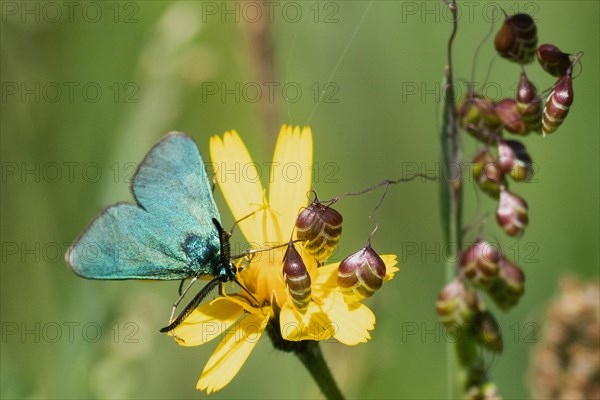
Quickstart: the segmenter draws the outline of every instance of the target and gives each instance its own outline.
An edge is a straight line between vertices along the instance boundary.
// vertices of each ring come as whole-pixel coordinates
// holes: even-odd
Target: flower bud
[[[569,72],[561,77],[556,84],[547,99],[544,108],[542,125],[543,125],[543,134],[550,134],[557,130],[567,116],[571,105],[573,104],[574,94],[572,84],[572,74]]]
[[[500,270],[498,279],[494,285],[488,290],[488,293],[494,302],[503,310],[508,310],[517,304],[524,292],[525,275],[521,269],[516,264],[504,258],[499,263]]]
[[[528,132],[532,131],[539,132],[541,131],[542,123],[542,104],[541,99],[538,95],[535,86],[528,79],[524,71],[522,72],[520,78],[517,90],[516,98],[517,110],[521,116]]]
[[[477,139],[487,143],[491,133],[497,133],[501,127],[501,123],[495,111],[493,102],[476,94],[471,93],[461,101],[457,108],[457,115],[459,116],[460,126]]]
[[[474,286],[482,288],[487,288],[491,286],[496,279],[499,271],[498,262],[502,258],[496,248],[486,241],[479,240],[465,251],[462,255],[459,264],[465,276]]]
[[[495,47],[500,56],[509,60],[522,64],[526,64],[532,62],[535,55],[537,43],[537,30],[534,20],[527,14],[519,13],[506,18],[502,26],[496,35],[495,40]]]
[[[442,290],[439,295],[436,305],[436,310],[440,319],[447,329],[449,334],[453,337],[457,337],[468,325],[475,317],[479,309],[479,299],[474,289],[466,285],[462,280],[455,278],[452,282],[448,283]]]
[[[506,98],[499,101],[494,104],[495,110],[503,126],[508,132],[519,135],[527,135],[529,132],[517,108],[517,104],[515,100]]]
[[[509,174],[516,181],[525,181],[531,178],[533,174],[533,163],[524,145],[518,141],[508,140],[506,141],[501,141],[498,145],[498,162],[503,172]]]
[[[519,196],[503,188],[500,192],[500,197],[496,213],[497,224],[510,236],[516,236],[522,234],[528,223],[528,206],[526,201]]]
[[[323,205],[316,198],[312,203],[299,214],[296,220],[297,234],[298,239],[305,241],[304,246],[308,253],[314,256],[319,262],[323,262],[333,253],[339,242],[342,230],[342,226],[343,218],[341,214],[331,207]]]
[[[477,314],[473,325],[474,329],[474,338],[483,346],[489,350],[498,353],[503,351],[503,341],[499,324],[491,312],[485,310]]]
[[[371,296],[382,286],[384,278],[386,274],[386,268],[385,264],[379,255],[367,244],[364,248],[346,258],[339,264],[338,271],[337,283],[340,290],[344,295],[347,300],[361,300]]]
[[[476,182],[482,190],[497,199],[500,192],[500,187],[507,185],[504,175],[497,161],[495,160],[490,152],[486,150],[483,150],[477,154],[473,160],[473,176]]]
[[[289,295],[293,303],[297,310],[303,313],[306,311],[311,300],[311,278],[301,257],[295,248],[293,242],[290,242],[283,259],[283,275]]]
[[[544,44],[539,46],[536,53],[538,62],[545,71],[551,75],[557,77],[564,75],[571,64],[569,54],[563,52],[557,47],[551,44]]]

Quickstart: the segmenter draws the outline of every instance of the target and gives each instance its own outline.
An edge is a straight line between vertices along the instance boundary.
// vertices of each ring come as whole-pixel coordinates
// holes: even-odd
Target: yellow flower
[[[282,272],[284,247],[257,254],[244,268],[238,270],[237,278],[254,297],[253,299],[244,292],[222,296],[197,308],[174,332],[178,344],[185,346],[201,345],[220,336],[221,342],[207,363],[197,384],[197,389],[210,393],[221,389],[231,381],[240,369],[271,320],[279,320],[281,335],[287,341],[336,339],[344,344],[353,345],[370,340],[369,331],[374,329],[375,317],[371,310],[360,302],[347,300],[337,288],[337,263],[318,267],[313,258],[303,254],[303,259],[311,278],[311,300],[306,311],[302,314],[295,308],[287,290]],[[271,165],[269,198],[262,186],[257,169],[240,137],[233,131],[225,133],[223,138],[215,136],[210,140],[210,151],[217,181],[236,221],[253,214],[239,223],[239,227],[249,243],[256,248],[267,248],[289,242],[298,213],[307,205],[311,183],[312,135],[310,128],[293,127],[284,125],[281,129]],[[395,255],[382,256],[387,270],[384,282],[390,280],[397,270]]]

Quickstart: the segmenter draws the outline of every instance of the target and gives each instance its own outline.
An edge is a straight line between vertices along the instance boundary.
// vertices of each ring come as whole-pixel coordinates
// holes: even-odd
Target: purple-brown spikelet
[[[521,64],[526,64],[532,62],[535,56],[537,44],[537,29],[534,20],[527,14],[519,13],[506,18],[495,38],[495,47],[497,51],[502,57]]]
[[[483,150],[476,154],[473,160],[472,169],[473,178],[480,188],[489,195],[494,198],[498,198],[501,186],[507,186],[507,182],[498,162],[493,157],[491,153],[487,150]]]
[[[503,257],[499,264],[500,268],[499,277],[495,284],[487,291],[490,297],[502,310],[507,310],[516,305],[524,293],[525,275],[521,269],[513,262]]]
[[[340,264],[338,268],[338,272],[337,283],[340,290],[347,298],[359,300],[371,296],[382,286],[384,278],[386,274],[386,268],[385,264],[379,255],[378,255],[369,244],[357,252],[345,258]]]
[[[528,132],[541,132],[542,124],[542,102],[533,83],[528,79],[526,74],[522,71],[517,89],[516,98],[517,110],[521,116]]]
[[[559,77],[565,74],[570,66],[571,62],[569,54],[562,52],[558,47],[551,44],[543,44],[538,47],[536,54],[538,62],[543,69],[552,76]]]
[[[455,278],[452,282],[448,283],[442,290],[439,295],[436,305],[436,310],[439,317],[451,336],[455,337],[461,334],[462,330],[468,327],[479,311],[480,305],[480,300],[475,290],[467,285],[460,278]]]
[[[512,99],[507,98],[499,101],[494,104],[495,110],[503,126],[508,132],[522,136],[527,135],[529,131],[518,110],[516,101]]]
[[[299,214],[296,220],[297,238],[304,241],[304,248],[320,262],[324,261],[333,253],[339,242],[342,231],[343,218],[341,214],[331,207],[323,204],[316,199]]]
[[[486,288],[491,286],[496,279],[499,271],[498,263],[502,257],[496,247],[483,240],[479,240],[463,252],[459,264],[464,275],[474,286],[481,288]]]
[[[477,139],[484,142],[488,141],[491,135],[500,133],[502,125],[495,111],[493,102],[475,93],[471,93],[461,101],[457,107],[457,114],[459,118],[460,126]]]
[[[311,278],[303,261],[301,256],[295,248],[294,244],[290,242],[284,256],[283,267],[283,275],[286,286],[292,302],[297,310],[304,313],[307,310],[311,300]]]
[[[500,141],[498,145],[498,162],[502,171],[510,176],[516,181],[526,181],[530,179],[533,174],[533,162],[525,147],[521,142],[513,140],[508,140],[504,141]]]
[[[498,322],[491,312],[487,310],[477,313],[473,326],[474,326],[474,336],[477,342],[489,350],[498,353],[502,352],[503,348],[503,341],[500,326]]]
[[[528,224],[528,206],[526,201],[521,197],[503,188],[500,193],[500,196],[496,213],[496,218],[499,225],[509,236],[518,236],[522,234]]]
[[[543,134],[550,134],[555,132],[567,116],[569,112],[570,107],[573,103],[574,95],[572,83],[572,75],[570,70],[559,79],[546,101],[543,114]]]

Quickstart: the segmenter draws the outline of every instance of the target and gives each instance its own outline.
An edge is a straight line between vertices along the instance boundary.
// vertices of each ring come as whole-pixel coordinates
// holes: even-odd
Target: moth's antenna
[[[176,301],[172,306],[172,308],[169,319],[170,324],[173,320],[174,315],[177,308],[180,303],[186,295],[187,293],[196,281],[197,281],[198,277],[194,276],[190,282],[182,292],[183,285],[186,279],[182,279],[180,283],[178,293],[179,291],[179,297]]]

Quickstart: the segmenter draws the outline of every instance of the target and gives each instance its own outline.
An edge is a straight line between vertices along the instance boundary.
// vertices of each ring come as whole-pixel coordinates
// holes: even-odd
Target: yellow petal
[[[302,314],[292,305],[291,301],[287,301],[284,305],[280,313],[280,329],[282,337],[289,341],[312,340],[326,340],[333,336],[336,330],[328,315],[323,311],[322,307],[313,302],[310,303],[306,312]]]
[[[279,223],[278,230],[281,234],[281,242],[290,236],[297,216],[301,208],[306,206],[308,202],[307,194],[311,186],[312,151],[313,149],[312,134],[309,127],[301,128],[282,125],[273,157],[273,164],[271,168],[269,196],[269,203],[273,211],[277,214]]]
[[[396,272],[399,271],[399,268],[394,266],[394,267],[387,268],[386,275],[384,278],[383,282],[385,283],[392,279],[395,275]]]
[[[262,206],[262,210],[254,215],[252,218],[252,222],[259,232],[259,239],[252,243],[260,247],[273,246],[287,242],[288,238],[284,237],[280,228],[279,227],[279,214],[267,203],[266,198],[263,197]]]
[[[255,314],[248,314],[228,332],[208,361],[196,386],[197,390],[206,390],[208,394],[220,390],[232,380],[241,368],[251,352],[258,342],[269,320],[269,316],[259,316]]]
[[[286,248],[280,248],[265,252],[258,253],[252,260],[248,267],[241,271],[238,275],[240,279],[247,289],[252,292],[260,304],[268,303],[271,304],[274,296],[280,308],[285,298],[287,292],[282,272],[283,264],[283,258]]]
[[[397,256],[393,254],[389,255],[382,255],[381,257],[384,262],[386,266],[386,275],[384,278],[384,283],[385,283],[392,279],[397,271],[399,271],[399,268],[395,266],[398,264],[397,260]]]
[[[288,302],[282,309],[280,315],[280,326],[282,337],[287,340],[293,341],[304,340],[325,340],[332,336],[339,341],[347,345],[354,345],[368,341],[370,337],[369,331],[374,329],[375,317],[372,311],[366,306],[359,302],[348,304],[341,293],[334,291],[329,291],[327,297],[321,300],[322,304],[320,305],[313,301],[304,315],[300,313]]]
[[[211,302],[203,305],[194,310],[184,321],[181,325],[174,329],[175,336],[183,341],[177,340],[178,344],[184,346],[196,346],[206,343],[225,332],[243,313],[244,309],[239,305],[230,301],[225,297],[220,297]]]
[[[348,304],[344,299],[342,294],[334,291],[324,302],[324,307],[330,319],[332,324],[336,330],[334,334],[335,339],[346,345],[354,345],[368,341],[370,337],[369,331],[374,329],[375,321],[375,317],[372,311],[366,306],[359,302]]]
[[[328,264],[318,268],[317,273],[316,279],[312,283],[313,289],[319,290],[320,289],[330,290],[337,287],[337,275],[338,269],[340,262],[336,263]]]
[[[264,192],[258,171],[243,142],[235,130],[224,134],[223,139],[217,136],[213,136],[210,141],[210,153],[217,182],[236,221],[242,219],[263,206]],[[239,226],[247,240],[251,243],[262,243],[262,235],[257,224],[250,218],[240,222]]]
[[[246,294],[242,292],[243,293],[237,293],[225,296],[227,300],[236,304],[243,308],[246,312],[259,315],[264,315],[265,313],[261,308],[257,308],[254,304],[255,304],[254,300],[250,300]],[[267,312],[271,311],[268,307]]]

